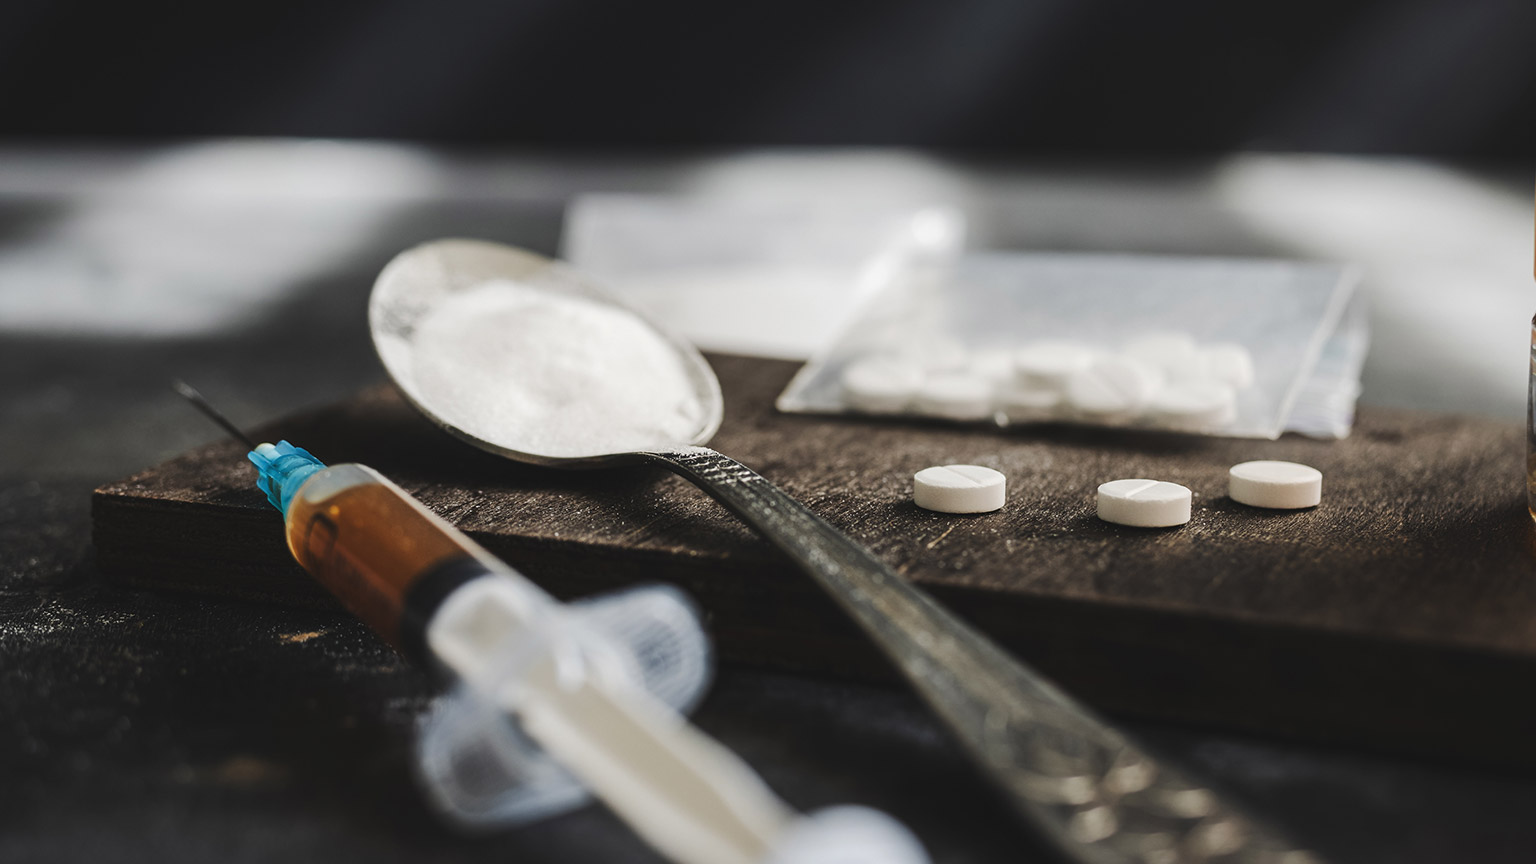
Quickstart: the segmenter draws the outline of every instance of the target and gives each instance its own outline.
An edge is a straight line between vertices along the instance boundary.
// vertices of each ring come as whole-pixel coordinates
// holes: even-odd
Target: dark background
[[[377,137],[457,144],[622,148],[695,148],[744,145],[891,145],[1054,154],[1184,154],[1249,149],[1428,154],[1478,160],[1519,159],[1536,150],[1536,5],[1522,0],[1337,0],[1333,2],[1149,2],[1145,0],[951,0],[944,2],[603,3],[592,0],[306,3],[115,3],[74,1],[0,3],[0,137],[127,139],[239,135]]]

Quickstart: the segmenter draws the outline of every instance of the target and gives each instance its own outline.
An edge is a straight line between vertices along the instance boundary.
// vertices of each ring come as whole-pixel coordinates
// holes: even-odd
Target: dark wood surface
[[[1536,667],[1536,571],[1521,482],[1524,436],[1518,424],[1445,415],[1366,409],[1348,441],[1241,441],[1053,427],[1012,431],[776,414],[771,405],[795,364],[717,355],[728,411],[713,446],[757,469],[1085,700],[1113,711],[1383,749],[1429,752],[1495,763],[1536,762],[1536,706],[1522,694]],[[287,438],[329,462],[358,461],[378,468],[535,580],[562,596],[576,596],[648,579],[680,583],[700,600],[727,660],[840,675],[885,676],[889,670],[808,580],[700,491],[651,468],[570,473],[518,465],[479,452],[432,428],[385,387],[336,406],[273,423],[261,435]],[[129,584],[304,603],[329,602],[286,555],[277,514],[265,503],[239,445],[219,442],[98,490],[93,503],[94,538],[103,570]],[[1179,530],[1143,530],[1106,525],[1093,517],[1093,489],[1102,482],[1134,475],[1187,484],[1197,495],[1193,521]],[[994,466],[1009,477],[1008,506],[996,514],[957,517],[924,512],[910,503],[911,474],[928,465],[958,462]],[[1227,467],[1257,457],[1306,462],[1324,472],[1324,504],[1306,512],[1268,512],[1237,505],[1225,496]]]

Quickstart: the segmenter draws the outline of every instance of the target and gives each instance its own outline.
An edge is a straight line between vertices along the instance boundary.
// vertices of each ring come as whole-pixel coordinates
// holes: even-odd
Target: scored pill
[[[1171,527],[1185,524],[1191,519],[1192,493],[1188,488],[1174,483],[1139,478],[1112,481],[1099,486],[1097,492],[1097,516],[1103,521],[1134,527]]]
[[[1282,461],[1260,460],[1237,464],[1229,470],[1229,494],[1232,500],[1249,506],[1272,509],[1297,509],[1313,507],[1320,503],[1322,475],[1317,469],[1302,464]]]
[[[1005,476],[994,469],[972,465],[949,465],[926,468],[914,475],[913,501],[919,507],[938,512],[959,514],[991,512],[1000,509],[1005,503]]]

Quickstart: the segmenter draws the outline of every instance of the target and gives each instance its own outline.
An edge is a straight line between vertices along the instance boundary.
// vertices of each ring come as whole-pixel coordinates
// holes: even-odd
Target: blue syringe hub
[[[286,515],[290,502],[304,482],[313,474],[327,467],[306,450],[292,445],[284,439],[275,444],[262,443],[247,455],[258,470],[257,486],[264,492],[272,505]]]

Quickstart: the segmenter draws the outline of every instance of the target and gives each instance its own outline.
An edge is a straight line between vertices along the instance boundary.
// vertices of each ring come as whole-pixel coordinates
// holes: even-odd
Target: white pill
[[[1005,478],[1002,473],[986,467],[970,465],[949,465],[926,468],[914,475],[914,503],[918,506],[933,511],[957,514],[991,512],[999,509],[1005,504]]]
[[[1067,341],[1043,341],[1028,345],[1016,351],[1013,358],[1016,377],[1019,384],[1032,387],[1063,387],[1072,374],[1090,367],[1098,353],[1084,344]]]
[[[1153,333],[1131,340],[1123,348],[1124,354],[1158,369],[1165,378],[1172,380],[1203,377],[1204,371],[1204,362],[1199,348],[1193,339],[1182,333]]]
[[[1150,400],[1147,411],[1153,423],[1177,429],[1216,429],[1230,424],[1236,419],[1236,397],[1231,387],[1223,383],[1200,379],[1171,382],[1159,389]]]
[[[1253,384],[1255,375],[1252,356],[1243,346],[1233,343],[1215,343],[1202,348],[1202,356],[1206,378],[1227,384],[1237,390],[1245,389]]]
[[[1274,509],[1296,509],[1312,507],[1320,504],[1322,475],[1317,469],[1297,463],[1281,461],[1259,460],[1234,465],[1229,472],[1229,495],[1234,501],[1251,506]]]
[[[920,366],[927,373],[951,371],[961,371],[967,368],[971,361],[971,353],[957,341],[941,338],[918,339],[901,351],[904,357]]]
[[[910,363],[896,358],[876,356],[859,359],[845,368],[841,377],[844,400],[849,406],[857,410],[872,413],[896,413],[907,410],[924,381],[922,370]]]
[[[969,421],[989,419],[993,416],[993,383],[983,377],[963,372],[943,372],[928,375],[917,393],[915,404],[917,410],[924,414],[948,419]]]
[[[1108,355],[1096,359],[1088,368],[1074,373],[1068,380],[1065,393],[1067,401],[1074,411],[1085,419],[1100,422],[1117,422],[1131,419],[1140,414],[1153,394],[1161,384],[1161,376],[1155,368],[1132,358],[1118,355]]]
[[[1031,422],[1052,419],[1058,415],[1063,403],[1063,396],[1060,390],[1053,388],[1038,387],[1016,383],[1004,387],[998,392],[996,401],[997,409],[1002,412],[1010,423]]]
[[[974,352],[970,357],[967,371],[1000,384],[1008,383],[1014,376],[1013,352],[1006,349],[984,349]]]
[[[1102,484],[1097,491],[1097,514],[1100,520],[1133,527],[1171,527],[1185,524],[1191,519],[1192,493],[1188,488],[1174,483],[1145,479],[1123,479]]]

